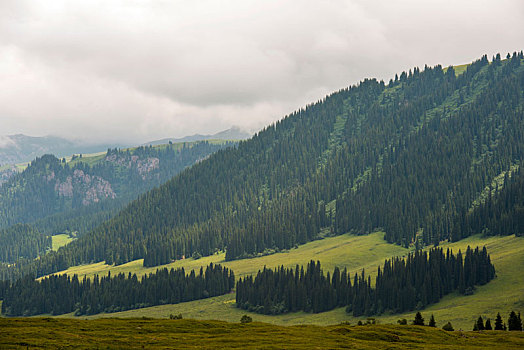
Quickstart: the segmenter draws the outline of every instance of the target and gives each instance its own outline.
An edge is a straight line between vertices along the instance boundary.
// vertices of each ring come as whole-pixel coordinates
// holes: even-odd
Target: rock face
[[[92,203],[98,203],[100,200],[109,198],[114,199],[117,197],[115,192],[114,192],[110,183],[106,180],[98,176],[93,176],[86,173],[82,170],[74,170],[73,176],[68,176],[64,181],[56,180],[55,189],[59,196],[64,197],[72,197],[77,194],[81,197],[82,205],[86,206]],[[54,180],[54,173],[52,173],[46,177],[48,182]]]
[[[99,176],[91,175],[80,169],[75,169],[72,175],[66,177],[59,180],[53,171],[45,175],[45,179],[48,183],[55,181],[54,189],[60,197],[75,198],[80,201],[83,206],[98,202],[104,199],[114,199],[118,196],[114,191],[110,182]],[[150,173],[159,168],[160,162],[159,158],[155,157],[146,157],[142,158],[136,155],[128,155],[108,154],[104,160],[127,169],[132,169],[145,181]]]
[[[109,162],[114,163],[127,168],[135,168],[138,173],[142,178],[144,180],[146,180],[148,174],[154,170],[158,169],[160,163],[159,158],[155,157],[149,157],[142,159],[138,155],[127,156],[123,156],[115,154],[111,154],[106,156],[105,160]]]

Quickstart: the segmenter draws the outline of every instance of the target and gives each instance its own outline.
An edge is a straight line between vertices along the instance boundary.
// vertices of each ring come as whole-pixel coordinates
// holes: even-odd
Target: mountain
[[[205,140],[245,140],[252,135],[240,129],[239,127],[234,126],[229,129],[210,135],[205,135],[197,134],[190,136],[186,136],[182,138],[167,138],[159,140],[152,141],[144,144],[145,145],[155,145],[171,143],[188,142],[200,141]]]
[[[33,238],[35,231],[44,236],[66,232],[81,236],[112,216],[127,203],[148,190],[163,183],[187,167],[206,158],[213,152],[235,144],[231,142],[211,143],[205,141],[197,142],[135,148],[120,150],[115,148],[94,156],[74,156],[71,161],[67,162],[52,155],[45,155],[34,160],[25,170],[10,177],[0,188],[0,223],[1,235],[5,237],[0,244],[0,251],[26,252],[21,256],[34,257],[44,252],[50,247],[49,242],[43,243],[39,240]],[[5,254],[9,258],[8,262],[16,262],[16,253]],[[22,229],[14,224],[31,224],[31,228]]]
[[[52,136],[38,137],[27,136],[22,134],[15,134],[17,135],[0,136],[0,166],[7,164],[16,164],[30,161],[45,154],[53,154],[58,157],[69,156],[76,153],[92,153],[109,148],[122,147],[122,145],[114,144],[101,144],[87,145],[80,142],[76,142],[61,138]]]
[[[468,65],[467,69],[459,74],[451,67],[444,69],[438,66],[404,72],[387,83],[371,79],[332,94],[291,114],[234,147],[219,151],[134,201],[112,218],[57,252],[49,254],[26,267],[16,266],[16,271],[30,271],[41,275],[79,264],[101,261],[119,264],[142,258],[145,266],[155,266],[189,256],[209,255],[219,250],[226,250],[226,260],[244,258],[290,248],[322,237],[350,232],[360,235],[383,229],[386,241],[406,247],[436,244],[443,240],[458,240],[474,232],[466,229],[466,214],[484,201],[492,183],[511,170],[522,166],[524,161],[524,58],[521,52],[504,61],[498,55],[490,63],[486,56]]]

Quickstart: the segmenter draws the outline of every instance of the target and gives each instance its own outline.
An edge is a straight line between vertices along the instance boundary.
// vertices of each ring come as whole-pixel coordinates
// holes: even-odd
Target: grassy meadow
[[[67,234],[59,234],[57,235],[53,235],[52,238],[52,251],[56,251],[61,247],[66,245],[75,239],[71,237]]]
[[[478,287],[474,295],[464,296],[457,293],[445,296],[439,303],[427,307],[422,313],[427,321],[432,313],[437,321],[437,326],[442,326],[450,320],[456,329],[471,330],[474,321],[480,315],[493,319],[499,311],[506,320],[510,310],[524,311],[524,238],[512,236],[487,238],[476,235],[458,242],[440,244],[444,248],[452,248],[456,253],[460,248],[463,252],[468,246],[474,247],[486,245],[496,269],[497,277],[486,285]],[[234,270],[238,277],[255,273],[264,266],[272,268],[282,265],[292,267],[298,264],[304,264],[313,259],[321,261],[324,271],[331,271],[336,266],[348,268],[352,273],[359,272],[363,268],[374,277],[378,265],[383,264],[384,259],[394,256],[405,256],[410,250],[398,246],[389,244],[383,240],[383,233],[377,232],[366,236],[343,235],[310,242],[295,249],[262,257],[225,262],[223,253],[195,260],[191,259],[180,260],[166,266],[170,268],[184,267],[187,272],[213,262],[222,264]],[[114,317],[143,317],[168,318],[170,314],[182,314],[185,318],[222,320],[237,323],[242,315],[248,314],[257,321],[281,325],[329,325],[345,322],[355,323],[366,318],[355,318],[345,312],[344,307],[322,313],[314,314],[302,312],[273,316],[250,313],[235,307],[235,293],[222,296],[173,305],[164,305],[116,313],[95,315],[87,318]],[[143,268],[141,259],[119,266],[110,266],[103,263],[73,267],[64,272],[91,276],[96,273],[103,275],[109,271],[113,274],[121,272],[142,274],[156,271],[157,267],[153,268]],[[411,321],[414,317],[414,311],[402,314],[384,315],[376,317],[380,324],[395,324],[398,319],[405,318]],[[60,317],[73,317],[72,313]]]
[[[37,318],[28,319],[0,319],[0,348],[5,349],[67,348],[82,349],[90,348],[125,349],[292,349],[474,349],[494,348],[501,349],[522,349],[524,345],[524,333],[495,331],[487,332],[448,332],[430,327],[378,325],[362,326],[351,326],[343,324],[328,326],[279,326],[256,322],[246,324],[217,321],[179,320],[119,319],[102,319],[91,321],[67,319]]]

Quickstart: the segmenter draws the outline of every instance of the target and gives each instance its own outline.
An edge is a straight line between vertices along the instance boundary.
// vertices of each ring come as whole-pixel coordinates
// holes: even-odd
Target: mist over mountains
[[[115,143],[113,144],[88,144],[78,141],[72,141],[64,138],[53,136],[34,137],[21,134],[0,136],[0,166],[8,164],[14,164],[28,162],[36,158],[45,154],[52,154],[59,157],[69,156],[76,153],[91,153],[103,151],[109,148],[122,147],[123,145]]]

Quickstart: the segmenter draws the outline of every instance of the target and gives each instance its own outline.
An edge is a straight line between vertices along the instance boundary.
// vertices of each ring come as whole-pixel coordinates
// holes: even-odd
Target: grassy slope
[[[273,268],[282,265],[293,268],[296,264],[305,265],[312,259],[321,261],[324,271],[333,270],[334,266],[346,267],[351,271],[359,271],[363,268],[370,272],[375,271],[378,264],[383,263],[384,258],[407,254],[408,250],[399,246],[389,244],[383,240],[383,233],[377,232],[366,236],[343,235],[310,242],[299,247],[288,251],[262,257],[225,262],[225,253],[216,254],[196,260],[192,259],[179,260],[171,264],[162,266],[170,268],[184,267],[188,272],[192,269],[198,269],[211,263],[219,263],[234,270],[237,277],[255,273],[264,266]],[[62,273],[93,276],[95,274],[106,275],[109,269],[113,275],[122,272],[126,274],[130,272],[140,274],[155,272],[158,267],[146,268],[142,266],[143,260],[141,259],[119,266],[111,266],[101,263],[72,267]]]
[[[64,246],[74,240],[75,239],[71,238],[68,234],[60,234],[56,235],[53,235],[52,238],[52,249],[53,251],[57,251],[60,247]]]
[[[128,349],[154,348],[199,349],[284,349],[339,349],[343,348],[360,349],[414,349],[469,349],[492,348],[517,349],[524,347],[524,332],[447,332],[429,327],[409,326],[369,326],[353,327],[346,325],[336,325],[327,327],[311,326],[295,326],[287,327],[258,323],[243,324],[212,321],[178,320],[139,320],[104,319],[94,321],[43,319],[0,319],[1,336],[0,341],[0,348],[95,348]]]
[[[453,294],[446,296],[438,303],[429,307],[422,312],[427,320],[432,312],[439,326],[450,320],[456,329],[471,329],[474,320],[480,315],[492,318],[500,311],[505,319],[511,310],[524,310],[524,238],[512,236],[484,238],[480,236],[473,236],[459,242],[442,244],[443,248],[451,247],[455,252],[459,249],[465,250],[468,245],[472,247],[486,245],[497,270],[497,278],[485,286],[479,287],[474,295],[468,296]],[[224,262],[224,255],[220,254],[196,260],[188,259],[176,262],[167,266],[171,267],[198,268],[211,262],[223,264],[233,269],[239,276],[255,273],[264,266],[273,267],[281,265],[290,266],[307,263],[310,259],[320,260],[325,271],[332,270],[335,266],[346,267],[353,273],[364,268],[374,276],[377,267],[386,258],[398,255],[405,255],[408,250],[398,246],[387,244],[382,238],[382,233],[375,233],[367,236],[344,235],[308,243],[296,249],[263,257],[228,262]],[[204,319],[215,319],[236,322],[246,311],[235,308],[235,294],[229,294],[224,296],[173,305],[165,305],[111,314],[94,315],[90,318],[109,317],[140,317],[144,316],[162,318],[181,313],[187,318]],[[346,321],[356,324],[359,320],[345,313],[343,307],[325,313],[311,314],[301,312],[275,316],[250,314],[254,320],[276,324],[307,324],[328,325]],[[92,275],[96,272],[105,274],[110,269],[112,274],[119,272],[153,272],[156,268],[146,269],[141,266],[141,259],[118,267],[108,266],[102,263],[71,268],[66,272]],[[394,323],[401,318],[413,319],[414,313],[410,312],[405,314],[383,315],[378,318],[381,323]],[[73,317],[70,313],[64,317]]]

